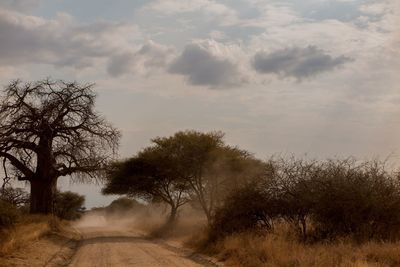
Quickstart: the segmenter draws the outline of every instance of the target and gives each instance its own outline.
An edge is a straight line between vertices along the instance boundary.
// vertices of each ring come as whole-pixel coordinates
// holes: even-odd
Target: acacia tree
[[[192,204],[197,204],[202,210],[210,223],[216,209],[230,192],[256,179],[264,173],[264,164],[249,153],[243,150],[228,146],[223,143],[223,133],[219,132],[204,133],[195,131],[182,131],[168,137],[157,137],[152,140],[153,146],[146,148],[136,156],[124,162],[118,162],[111,166],[108,175],[108,182],[103,191],[106,194],[126,194],[131,196],[163,201],[171,207],[170,220],[174,220],[178,208],[190,200]]]
[[[107,172],[107,183],[103,190],[103,194],[125,194],[131,197],[136,197],[145,199],[151,202],[163,202],[170,206],[170,213],[167,224],[172,224],[175,220],[177,215],[178,209],[189,201],[188,194],[188,184],[181,176],[178,170],[178,165],[174,162],[170,156],[169,151],[161,149],[156,146],[146,148],[135,156],[125,161],[116,162],[110,166]]]
[[[56,189],[57,179],[62,176],[77,175],[82,178],[96,178],[104,170],[104,166],[115,153],[119,142],[120,133],[94,110],[95,94],[92,89],[94,84],[80,84],[76,82],[56,81],[46,79],[31,83],[23,83],[18,80],[11,82],[5,89],[0,104],[0,156],[4,161],[4,172],[7,177],[15,177],[22,181],[27,181],[31,184],[30,207],[30,213],[52,213]]]
[[[208,223],[210,223],[217,207],[221,205],[223,201],[230,192],[243,186],[247,183],[253,182],[264,174],[264,163],[252,156],[249,152],[224,144],[223,139],[224,134],[221,132],[211,132],[205,133],[194,131],[180,131],[169,137],[160,137],[152,140],[160,150],[166,151],[171,159],[170,161],[174,163],[181,179],[187,182],[193,202],[198,204],[203,211],[207,218]]]
[[[210,181],[211,176],[206,176],[206,167],[211,157],[211,153],[218,148],[223,146],[223,133],[219,132],[202,133],[195,131],[182,131],[176,133],[172,136],[168,137],[159,137],[152,140],[160,150],[167,151],[171,162],[174,162],[180,177],[188,183],[192,195],[199,203],[207,218],[209,223],[211,220],[211,213],[212,207],[210,206],[209,191],[208,191],[212,186],[212,181]]]

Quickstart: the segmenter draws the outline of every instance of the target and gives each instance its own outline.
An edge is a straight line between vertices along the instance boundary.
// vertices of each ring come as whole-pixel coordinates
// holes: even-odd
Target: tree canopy
[[[188,202],[188,196],[187,192],[188,186],[187,182],[181,178],[178,167],[166,151],[156,146],[149,147],[140,152],[135,156],[125,161],[116,162],[111,165],[107,173],[107,183],[102,192],[106,194],[125,194],[132,197],[138,197],[153,202],[163,202],[169,205],[171,209],[169,220],[171,223],[175,220],[177,213],[179,207]]]
[[[231,190],[257,177],[264,171],[262,162],[257,160],[247,152],[224,144],[223,139],[223,133],[219,132],[202,133],[195,131],[180,131],[169,137],[157,137],[152,140],[153,145],[144,149],[135,156],[127,160],[114,163],[110,168],[107,175],[108,181],[103,191],[107,194],[126,194],[131,196],[149,199],[153,201],[161,200],[171,206],[171,214],[170,218],[174,219],[178,208],[189,201],[203,210],[209,222],[214,210]]]

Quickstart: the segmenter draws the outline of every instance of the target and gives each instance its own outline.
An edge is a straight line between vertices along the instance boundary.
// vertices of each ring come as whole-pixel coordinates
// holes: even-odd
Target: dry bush
[[[216,211],[209,229],[209,237],[210,241],[215,241],[220,238],[233,233],[237,233],[251,230],[258,231],[271,230],[273,226],[273,220],[279,215],[279,211],[273,198],[255,184],[252,184],[232,192],[225,201],[224,205],[222,206]]]
[[[30,196],[28,192],[21,188],[5,187],[0,189],[0,200],[2,200],[11,204],[17,207],[21,207],[29,204],[29,198]]]
[[[302,241],[311,241],[316,242],[345,237],[350,237],[357,241],[380,240],[397,240],[400,236],[400,184],[397,174],[386,171],[384,163],[376,161],[358,162],[353,159],[320,161],[291,160],[287,161],[281,159],[271,163],[275,169],[267,174],[263,181],[244,187],[232,192],[215,214],[210,227],[209,236],[211,242],[230,234],[248,231],[272,230],[273,226],[273,221],[279,219],[284,220],[291,224]]]
[[[61,219],[70,220],[75,220],[80,218],[82,213],[81,212],[85,201],[85,197],[76,193],[69,191],[63,192],[57,191],[54,202],[54,214]]]
[[[206,234],[193,237],[187,244],[201,251],[218,256],[232,266],[334,266],[341,267],[360,266],[391,267],[400,266],[400,190],[399,175],[386,171],[384,162],[372,161],[358,162],[353,159],[345,160],[311,161],[295,160],[270,162],[274,167],[260,184],[242,188],[232,193],[216,212],[211,226]]]
[[[0,242],[0,255],[5,255],[31,241],[36,240],[48,233],[53,229],[57,229],[58,223],[53,217],[36,215],[29,215],[21,218],[20,222],[11,228],[2,230]]]
[[[399,238],[400,228],[400,190],[398,177],[394,174],[386,172],[384,163],[376,161],[357,163],[353,160],[346,160],[342,161],[330,161],[323,163],[318,175],[309,180],[308,186],[311,190],[305,193],[312,196],[313,201],[311,217],[316,227],[316,234],[315,238],[319,239],[334,238],[338,236],[350,236],[355,239],[361,241],[366,241],[374,239],[379,240],[394,240]]]
[[[324,243],[307,244],[300,242],[289,233],[279,231],[275,231],[267,236],[262,236],[251,233],[243,233],[231,235],[209,247],[205,252],[209,254],[216,255],[220,260],[225,261],[227,266],[234,266],[255,267],[259,266],[278,267],[289,267],[294,266],[298,267],[321,266],[350,267],[391,267],[400,266],[400,244],[396,243],[372,242],[361,244],[354,243],[350,241],[339,241]],[[286,225],[285,229],[289,229]]]
[[[11,227],[12,226],[20,219],[21,214],[17,207],[9,203],[2,200],[0,200],[0,230]]]

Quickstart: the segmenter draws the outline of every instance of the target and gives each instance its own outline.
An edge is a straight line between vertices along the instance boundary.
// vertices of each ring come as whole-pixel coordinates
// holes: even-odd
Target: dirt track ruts
[[[138,234],[98,227],[87,227],[78,229],[82,236],[82,240],[76,252],[68,266],[73,267],[87,267],[94,266],[98,267],[113,266],[142,266],[146,267],[155,266],[180,266],[184,267],[207,266],[215,266],[214,264],[196,255],[188,253],[183,250],[176,248],[171,248],[167,245],[155,240],[148,239]]]

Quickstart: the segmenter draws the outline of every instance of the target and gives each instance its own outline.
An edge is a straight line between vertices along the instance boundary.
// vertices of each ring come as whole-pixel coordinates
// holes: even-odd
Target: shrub
[[[259,186],[252,184],[232,192],[226,200],[223,206],[218,209],[217,210],[212,221],[209,236],[211,241],[238,232],[245,232],[251,230],[267,230],[272,229],[273,220],[277,217],[278,211],[275,200],[261,188]]]
[[[359,241],[372,239],[387,240],[399,239],[400,235],[400,190],[399,175],[386,171],[384,162],[373,161],[367,162],[358,162],[353,159],[320,161],[289,160],[281,160],[269,162],[274,167],[265,176],[263,182],[240,189],[234,192],[225,200],[223,206],[216,211],[210,231],[210,239],[216,239],[233,233],[251,230],[271,230],[275,219],[283,219],[290,223],[300,234],[302,240],[312,239],[317,240],[332,239],[343,236],[351,237]]]
[[[275,190],[279,194],[280,212],[281,217],[302,229],[303,239],[307,238],[307,222],[311,222],[314,229],[312,234],[313,239],[328,239],[340,236],[351,236],[357,239],[390,239],[397,238],[400,230],[400,189],[397,175],[386,171],[384,162],[373,161],[360,163],[353,159],[344,160],[312,161],[308,162],[300,160],[278,162],[274,180],[276,181]]]
[[[29,200],[30,194],[23,189],[21,188],[6,187],[1,189],[0,190],[0,199],[13,205],[19,207],[29,204]]]
[[[85,201],[85,197],[76,193],[68,191],[64,192],[57,192],[54,205],[54,212],[59,218],[69,220],[74,220],[80,218],[81,214],[81,210],[83,209],[83,205]]]
[[[16,223],[20,217],[20,213],[18,209],[13,205],[9,203],[2,200],[0,200],[0,229],[9,227]]]
[[[276,197],[278,204],[280,217],[282,218],[295,228],[303,240],[307,239],[308,223],[309,219],[312,213],[313,208],[316,202],[314,195],[315,187],[313,180],[315,177],[319,177],[321,166],[319,162],[315,161],[297,160],[292,158],[288,160],[282,159],[269,162],[273,167],[274,171],[270,174],[272,183],[267,186],[269,188],[268,192]]]
[[[312,218],[316,225],[317,229],[317,234],[322,238],[328,238],[340,235],[351,235],[358,239],[393,239],[399,237],[400,225],[400,190],[397,177],[387,172],[383,163],[375,162],[366,162],[361,164],[357,164],[353,161],[327,162],[317,181],[310,180],[315,189],[313,193],[315,202],[313,210]]]

